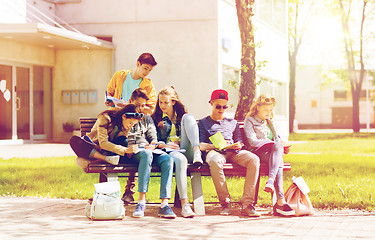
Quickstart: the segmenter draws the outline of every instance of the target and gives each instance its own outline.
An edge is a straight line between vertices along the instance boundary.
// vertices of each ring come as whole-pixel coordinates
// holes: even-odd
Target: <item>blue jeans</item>
[[[261,162],[268,163],[269,165],[269,172],[268,176],[274,179],[275,180],[274,184],[276,191],[277,199],[284,198],[283,189],[283,162],[284,148],[282,143],[280,142],[276,142],[272,145],[267,145],[263,147],[262,147],[256,151],[254,153],[259,156]]]
[[[175,151],[173,151],[168,155],[170,155],[174,162],[175,166],[175,176],[177,188],[180,198],[181,199],[188,199],[187,190],[187,163],[188,161],[186,157],[183,153]]]
[[[134,161],[139,163],[138,168],[138,192],[147,193],[149,184],[151,169],[151,164],[155,164],[161,168],[161,174],[160,195],[160,199],[168,198],[169,200],[171,197],[171,190],[173,174],[173,160],[167,153],[159,154],[154,154],[148,149],[143,149],[135,154],[131,156],[131,158],[126,157],[122,163],[126,162],[130,162]]]
[[[184,114],[181,120],[181,129],[180,144],[180,148],[187,150],[184,154],[187,158],[189,162],[193,161],[194,152],[193,151],[193,147],[198,146],[199,146],[199,131],[198,126],[196,122],[196,120],[192,114]]]
[[[176,183],[180,199],[188,199],[187,190],[187,163],[193,161],[194,152],[193,151],[193,147],[199,145],[199,132],[197,124],[195,119],[192,114],[184,114],[181,120],[181,125],[180,148],[185,149],[186,151],[185,153],[181,153],[176,151],[169,154],[173,159],[175,166],[175,175]]]

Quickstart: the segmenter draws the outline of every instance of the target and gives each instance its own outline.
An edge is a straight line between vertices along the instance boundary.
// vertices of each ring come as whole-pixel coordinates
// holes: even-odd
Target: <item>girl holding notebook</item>
[[[283,155],[289,152],[290,145],[287,145],[281,141],[276,132],[272,118],[273,118],[273,110],[276,103],[275,98],[262,93],[255,101],[252,105],[248,114],[244,122],[245,133],[253,153],[259,156],[261,162],[265,162],[269,164],[269,177],[264,189],[264,191],[272,193],[276,192],[277,200],[273,208],[274,215],[289,216],[294,215],[295,211],[285,202],[283,191]]]

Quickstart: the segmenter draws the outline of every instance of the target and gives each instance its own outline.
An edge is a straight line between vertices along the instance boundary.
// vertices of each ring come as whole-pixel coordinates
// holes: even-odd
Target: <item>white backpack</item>
[[[110,182],[106,182],[94,184],[95,188],[95,191],[93,195],[93,200],[91,206],[89,203],[86,207],[86,216],[93,220],[100,220],[119,219],[123,219],[125,216],[125,209],[123,203],[121,199],[121,189],[119,181],[112,181]]]

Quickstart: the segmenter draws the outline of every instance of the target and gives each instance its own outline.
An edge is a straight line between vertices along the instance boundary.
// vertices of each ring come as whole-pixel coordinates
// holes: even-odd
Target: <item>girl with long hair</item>
[[[274,215],[289,216],[295,214],[295,211],[286,203],[283,192],[283,155],[288,153],[290,145],[286,145],[286,143],[282,142],[275,129],[273,121],[273,112],[276,102],[275,98],[265,94],[261,94],[253,103],[248,114],[247,115],[244,122],[244,127],[247,139],[253,153],[259,156],[261,162],[265,162],[269,164],[269,177],[264,189],[265,192],[276,193],[277,200],[273,208]]]
[[[195,215],[188,203],[187,188],[187,165],[189,161],[198,166],[203,165],[199,143],[199,133],[197,124],[193,115],[187,113],[185,106],[182,103],[173,87],[165,87],[159,92],[155,110],[151,116],[153,119],[157,130],[158,142],[159,140],[158,148],[167,148],[177,150],[170,152],[170,156],[173,158],[175,165],[176,181],[177,187],[180,197],[182,208],[182,217],[194,217]],[[182,151],[176,151],[182,149]]]
[[[104,111],[98,115],[97,120],[92,128],[91,132],[81,138],[77,136],[73,136],[70,140],[70,145],[71,147],[78,157],[102,160],[114,165],[117,165],[120,159],[120,156],[125,156],[125,154],[131,154],[138,151],[137,145],[128,146],[128,142],[127,137],[130,130],[138,121],[142,119],[143,115],[139,110],[137,106],[133,104],[126,104],[123,108]]]

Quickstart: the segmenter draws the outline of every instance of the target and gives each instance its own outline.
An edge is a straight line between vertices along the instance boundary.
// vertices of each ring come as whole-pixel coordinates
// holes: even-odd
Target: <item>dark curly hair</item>
[[[107,110],[99,114],[98,117],[101,115],[107,114],[110,118],[110,122],[102,125],[99,127],[104,127],[108,129],[108,128],[117,126],[119,128],[117,129],[122,129],[122,116],[125,115],[126,115],[126,118],[131,118],[138,119],[140,118],[135,116],[137,115],[127,115],[125,114],[128,113],[140,113],[140,110],[136,105],[132,104],[127,104],[127,105],[119,109]]]

